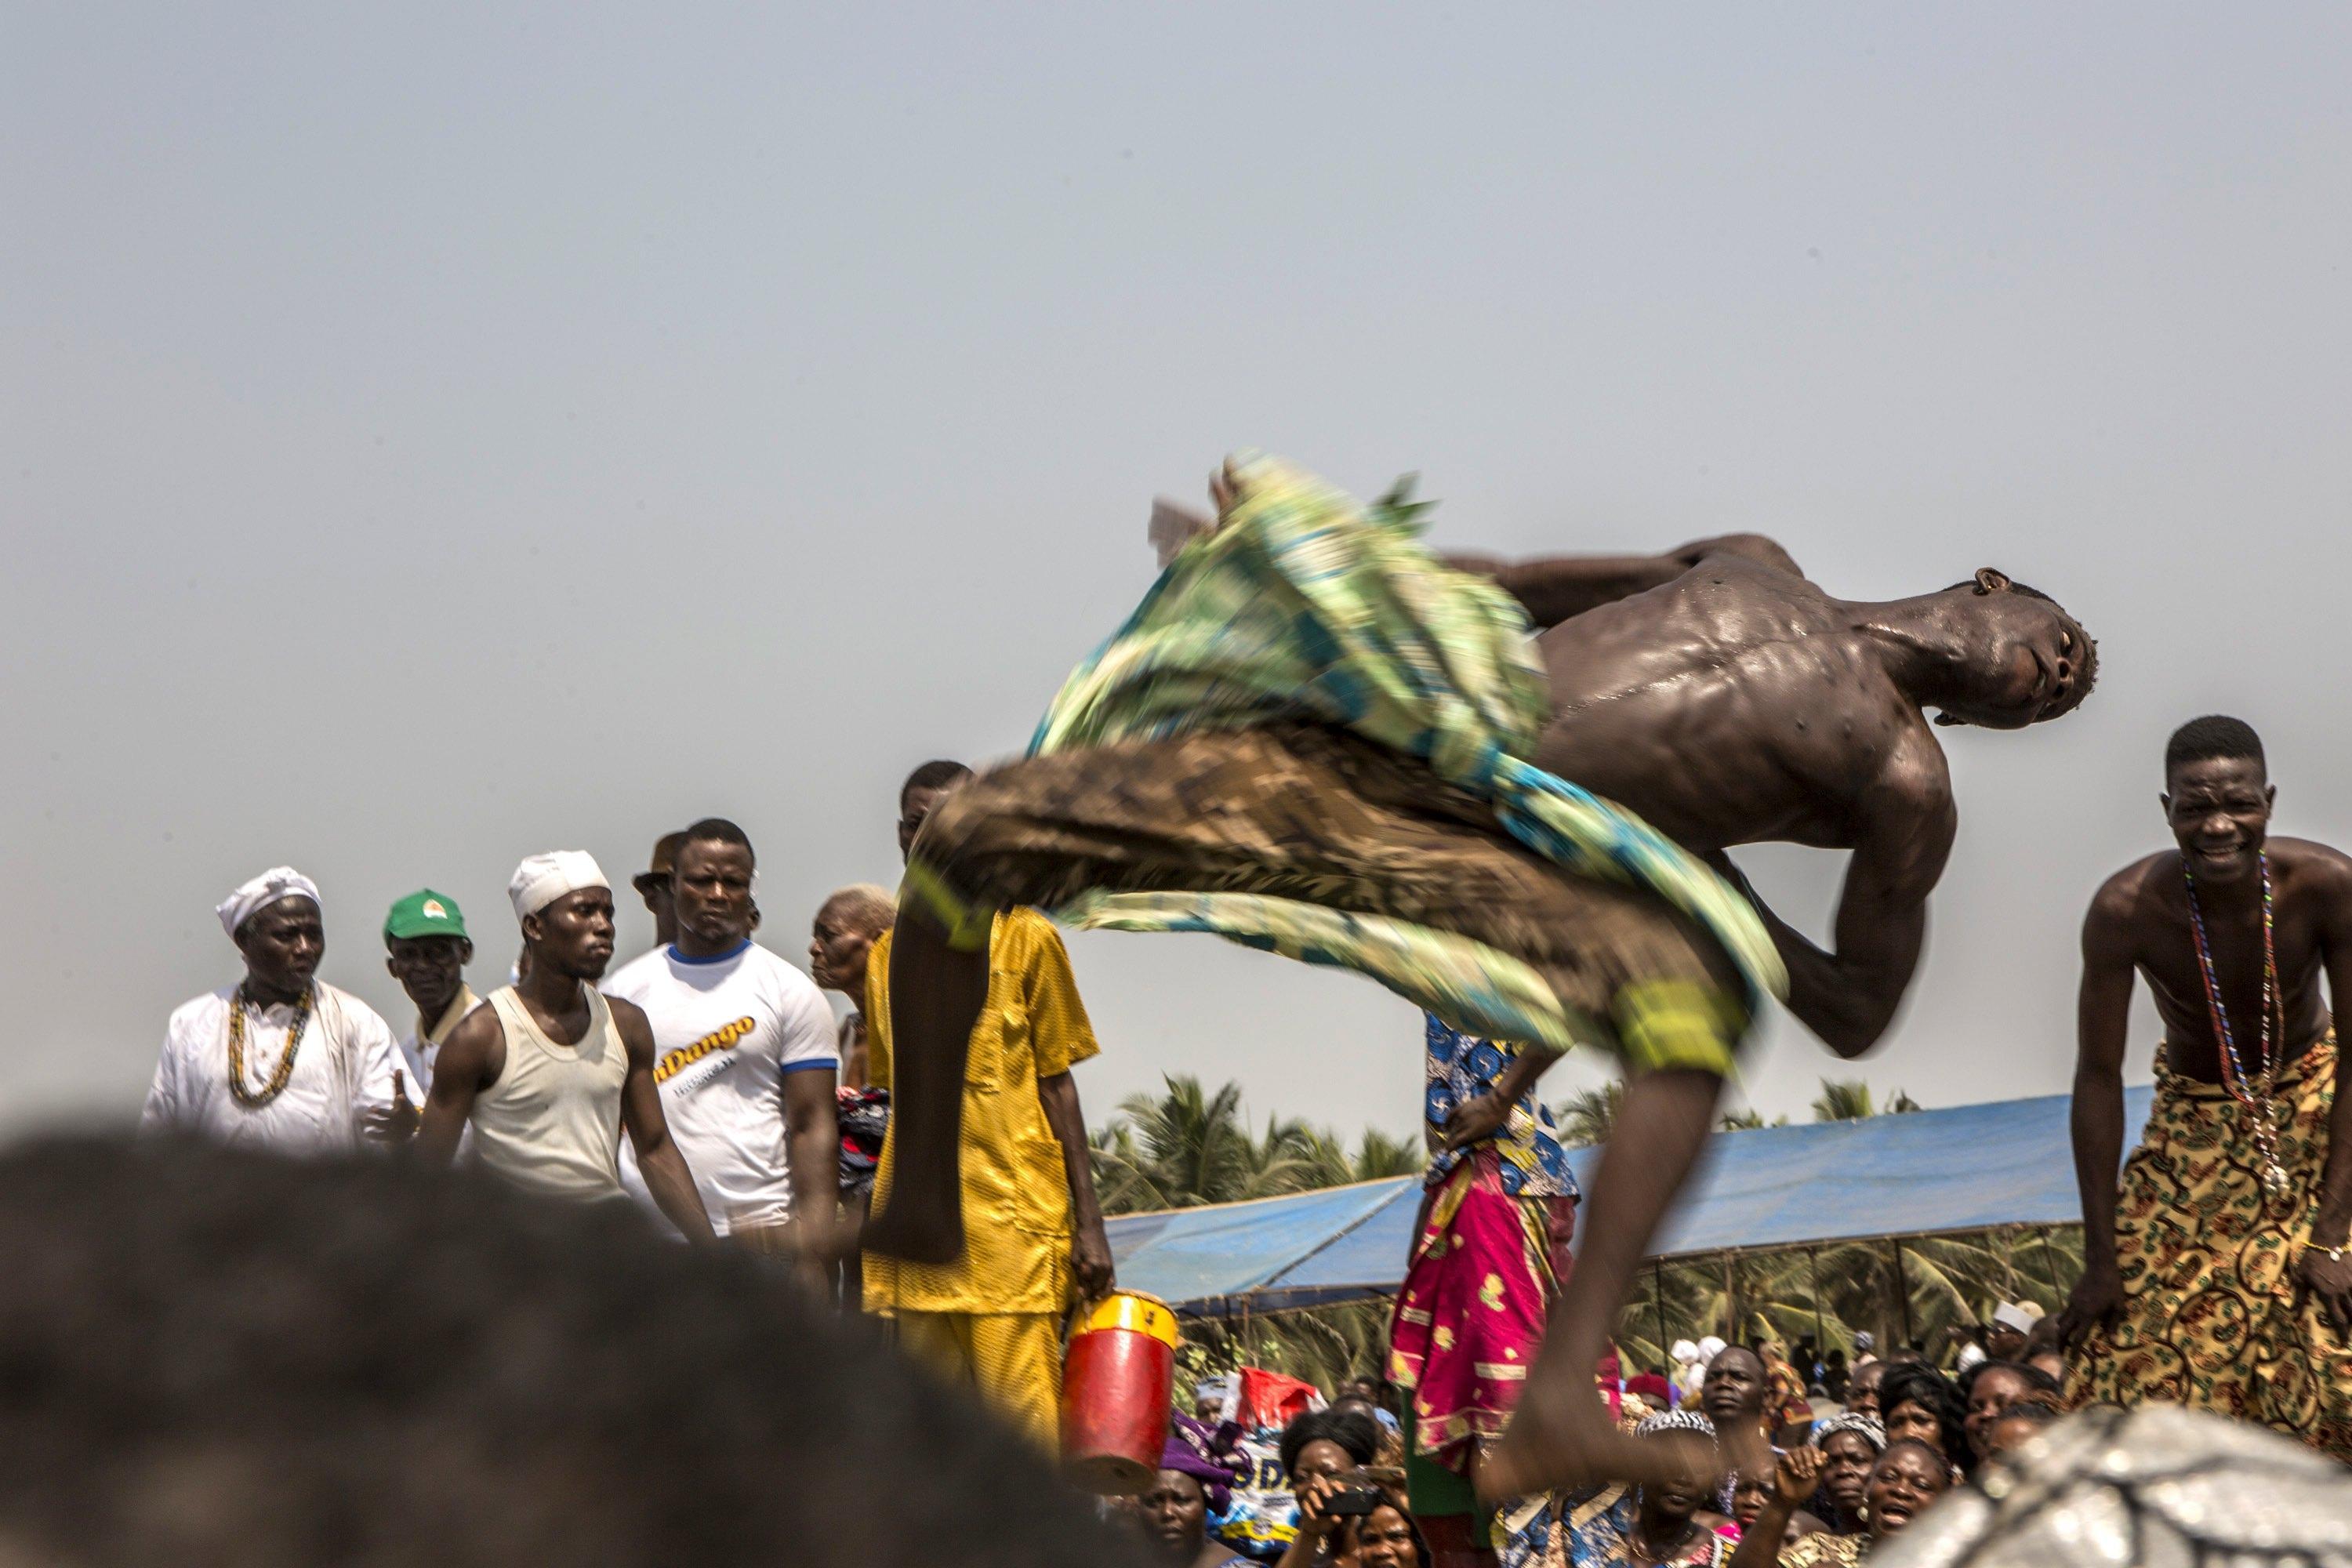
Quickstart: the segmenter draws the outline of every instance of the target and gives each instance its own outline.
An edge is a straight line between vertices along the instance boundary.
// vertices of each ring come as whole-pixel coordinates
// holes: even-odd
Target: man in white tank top
[[[605,999],[594,988],[613,956],[614,907],[607,880],[593,858],[582,851],[557,851],[523,860],[509,887],[525,944],[524,980],[498,991],[460,1023],[441,1047],[415,1150],[431,1165],[446,1164],[469,1124],[477,1162],[525,1191],[571,1201],[620,1200],[619,1136],[625,1127],[649,1194],[688,1240],[711,1241],[714,1234],[685,1160],[669,1135],[654,1077],[656,1059],[652,1033],[643,1012],[631,1002]]]

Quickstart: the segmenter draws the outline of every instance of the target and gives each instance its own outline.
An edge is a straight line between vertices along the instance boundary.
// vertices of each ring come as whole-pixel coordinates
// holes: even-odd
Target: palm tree
[[[1822,1122],[1866,1119],[1881,1113],[1874,1104],[1867,1080],[1822,1080],[1822,1093],[1812,1101],[1811,1109],[1815,1121]],[[1890,1114],[1917,1111],[1925,1109],[1905,1092],[1898,1089],[1884,1111]]]
[[[1265,1162],[1240,1118],[1240,1087],[1230,1082],[1210,1096],[1191,1074],[1164,1077],[1164,1095],[1136,1094],[1121,1103],[1116,1121],[1090,1139],[1101,1199],[1106,1213],[1195,1206],[1266,1194]]]
[[[1788,1125],[1788,1119],[1784,1114],[1768,1121],[1761,1112],[1750,1106],[1739,1110],[1723,1113],[1718,1119],[1718,1130],[1728,1132],[1784,1126]]]
[[[1999,1300],[2032,1300],[2055,1310],[2082,1271],[2083,1242],[2080,1226],[2042,1228],[2032,1226],[1904,1239],[1843,1242],[1765,1253],[1696,1258],[1650,1267],[1621,1318],[1618,1341],[1628,1354],[1645,1364],[1660,1364],[1661,1346],[1675,1339],[1772,1331],[1786,1339],[1818,1331],[1822,1348],[1851,1348],[1853,1332],[1868,1329],[1884,1347],[1916,1339],[1932,1343],[1947,1329],[1980,1321]]]
[[[1586,1089],[1553,1110],[1562,1145],[1570,1148],[1597,1146],[1607,1142],[1622,1102],[1623,1087],[1621,1079],[1596,1089]]]
[[[1353,1180],[1365,1181],[1418,1174],[1425,1168],[1427,1155],[1423,1141],[1416,1137],[1398,1138],[1369,1127],[1361,1134],[1353,1163]]]
[[[1133,1095],[1121,1103],[1112,1122],[1089,1135],[1099,1199],[1106,1215],[1184,1207],[1280,1195],[1361,1181],[1416,1173],[1423,1167],[1419,1142],[1367,1128],[1352,1152],[1331,1132],[1297,1119],[1269,1118],[1262,1135],[1253,1135],[1240,1115],[1241,1088],[1230,1082],[1211,1095],[1189,1074],[1165,1077],[1163,1095]]]
[[[1269,1118],[1262,1134],[1254,1134],[1242,1118],[1240,1086],[1230,1083],[1210,1095],[1194,1077],[1166,1077],[1163,1095],[1134,1095],[1121,1104],[1113,1121],[1090,1135],[1100,1203],[1108,1215],[1276,1195],[1360,1181],[1418,1174],[1425,1159],[1420,1140],[1366,1129],[1351,1151],[1334,1132],[1295,1118]],[[1192,1372],[1223,1369],[1247,1362],[1332,1387],[1349,1375],[1380,1374],[1385,1361],[1390,1307],[1384,1300],[1257,1315],[1237,1323],[1202,1321],[1186,1324],[1185,1365]]]

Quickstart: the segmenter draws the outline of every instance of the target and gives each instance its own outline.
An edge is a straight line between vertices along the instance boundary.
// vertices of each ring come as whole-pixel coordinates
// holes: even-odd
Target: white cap
[[[299,895],[319,903],[319,891],[315,883],[290,867],[282,866],[271,868],[240,886],[215,909],[226,931],[233,939],[243,923],[258,910],[284,899]]]
[[[1991,1322],[2008,1327],[2022,1334],[2030,1334],[2037,1324],[2041,1314],[2028,1310],[2028,1305],[2004,1301],[1991,1314]]]
[[[509,883],[509,899],[519,920],[539,912],[558,899],[583,889],[608,889],[611,885],[592,856],[582,850],[558,850],[528,857],[520,864]]]

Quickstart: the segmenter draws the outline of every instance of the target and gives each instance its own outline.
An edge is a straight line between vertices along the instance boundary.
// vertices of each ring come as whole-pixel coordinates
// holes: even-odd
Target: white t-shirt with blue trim
[[[782,1089],[785,1074],[807,1070],[838,1070],[835,1026],[831,1009],[812,980],[789,961],[749,941],[732,952],[708,959],[687,958],[669,945],[642,955],[606,979],[604,994],[636,1004],[648,1017],[656,1047],[656,1077],[668,1129],[690,1168],[712,1226],[719,1232],[782,1222],[792,1207]],[[620,1170],[624,1187],[650,1208],[653,1205],[629,1144],[624,1141]]]

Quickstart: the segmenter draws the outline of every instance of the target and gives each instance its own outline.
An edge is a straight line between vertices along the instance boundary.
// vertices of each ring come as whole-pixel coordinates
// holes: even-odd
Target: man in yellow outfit
[[[970,1038],[960,1130],[961,1200],[968,1247],[956,1263],[923,1266],[867,1252],[863,1258],[865,1310],[891,1318],[907,1353],[966,1384],[1047,1448],[1057,1446],[1064,1319],[1073,1297],[1097,1298],[1113,1288],[1113,1266],[1093,1183],[1082,1109],[1069,1069],[1098,1050],[1058,932],[1037,910],[1018,907],[996,917],[991,935],[986,1000]],[[872,1082],[885,1089],[891,1084],[890,935],[873,944],[867,962],[866,1015]],[[901,789],[898,836],[903,855],[931,809],[971,773],[959,763],[933,762],[918,768]],[[877,1214],[887,1207],[895,1162],[896,1124],[883,1144],[873,1204]]]

